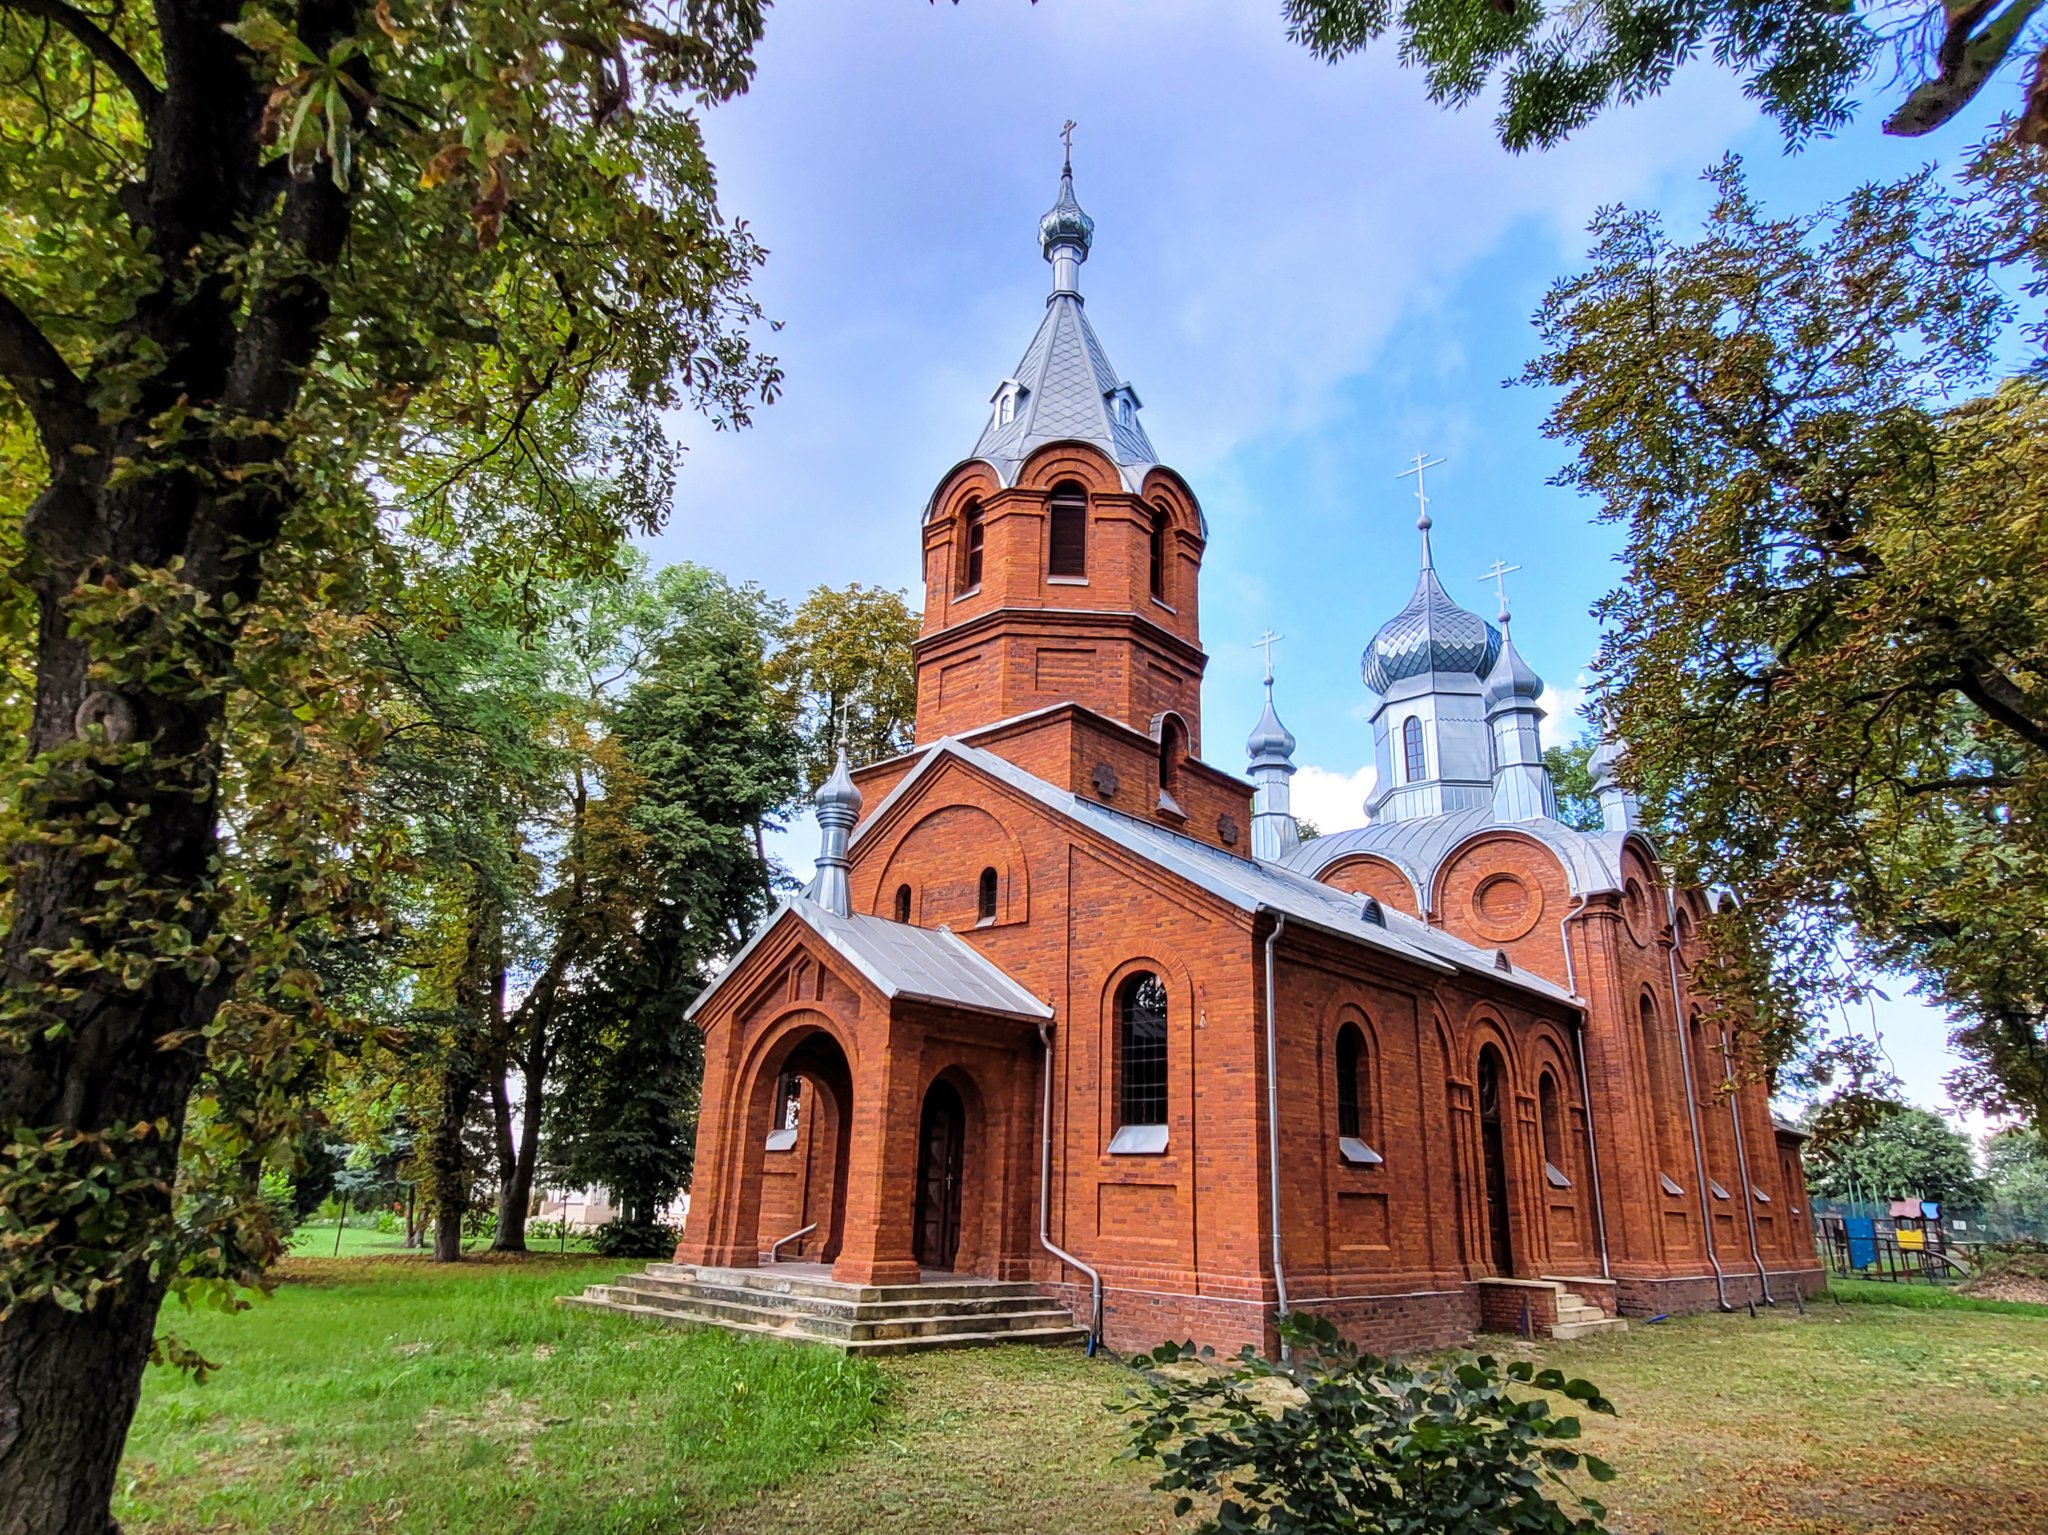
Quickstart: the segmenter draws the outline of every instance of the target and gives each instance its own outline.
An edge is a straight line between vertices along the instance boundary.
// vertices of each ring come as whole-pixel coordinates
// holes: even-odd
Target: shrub
[[[590,1233],[594,1251],[602,1256],[625,1258],[665,1258],[673,1253],[680,1239],[680,1233],[676,1228],[659,1222],[639,1223],[620,1218],[599,1226]]]
[[[1195,1494],[1219,1498],[1216,1514],[1199,1525],[1199,1535],[1264,1531],[1276,1535],[1494,1535],[1498,1532],[1603,1535],[1605,1508],[1564,1482],[1564,1473],[1581,1469],[1601,1483],[1615,1475],[1605,1462],[1567,1447],[1581,1432],[1577,1417],[1556,1417],[1545,1393],[1563,1396],[1593,1412],[1613,1414],[1613,1405],[1590,1384],[1522,1361],[1502,1366],[1488,1356],[1417,1367],[1381,1360],[1350,1347],[1327,1320],[1294,1312],[1279,1323],[1293,1360],[1274,1364],[1245,1349],[1234,1368],[1221,1372],[1199,1365],[1193,1344],[1165,1345],[1135,1361],[1145,1380],[1130,1408],[1130,1459],[1159,1463],[1154,1489],[1176,1493],[1176,1518],[1193,1508]]]

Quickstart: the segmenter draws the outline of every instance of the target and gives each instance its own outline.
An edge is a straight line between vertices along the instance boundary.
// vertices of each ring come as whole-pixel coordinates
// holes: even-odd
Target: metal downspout
[[[1091,1304],[1088,1350],[1092,1356],[1100,1342],[1103,1323],[1103,1284],[1098,1270],[1052,1243],[1049,1226],[1049,1209],[1052,1156],[1052,1104],[1053,1056],[1051,1023],[1041,1019],[1038,1029],[1045,1052],[1042,1149],[1038,1239],[1042,1248],[1061,1261],[1087,1275],[1091,1283]]]
[[[1285,1319],[1290,1309],[1282,1262],[1277,1077],[1277,1032],[1275,1004],[1275,947],[1287,921],[1284,913],[1275,913],[1275,924],[1265,943],[1265,1003],[1268,1118],[1269,1194],[1271,1221],[1271,1257],[1279,1317]],[[1284,1363],[1291,1353],[1284,1340],[1281,1345],[1281,1357]]]
[[[1591,1102],[1584,1036],[1586,1014],[1582,1005],[1580,1020],[1574,1032],[1575,1054],[1585,1118],[1592,1194],[1594,1199],[1602,1278],[1611,1279],[1608,1236],[1605,1220],[1595,1125],[1596,1116]],[[1569,921],[1583,912],[1590,898],[1582,892],[1571,910],[1559,921],[1560,933],[1567,975],[1567,990],[1574,999],[1584,1003],[1577,989],[1568,928]]]
[[[1738,1160],[1738,1171],[1742,1179],[1750,1248],[1766,1304],[1775,1306],[1775,1299],[1770,1289],[1766,1267],[1761,1255],[1754,1206],[1755,1189],[1747,1163],[1745,1140],[1740,1119],[1731,1061],[1724,1032],[1721,1046],[1724,1064],[1724,1084],[1729,1087],[1729,1108]]]
[[[1669,984],[1679,1048],[1702,1218],[1705,1252],[1714,1271],[1719,1309],[1725,1312],[1733,1309],[1727,1298],[1725,1275],[1715,1250],[1710,1200],[1711,1196],[1702,1143],[1695,1084],[1676,962],[1677,933],[1676,926],[1675,873],[1667,866],[1664,871],[1666,881],[1667,927],[1670,943],[1667,953]]]

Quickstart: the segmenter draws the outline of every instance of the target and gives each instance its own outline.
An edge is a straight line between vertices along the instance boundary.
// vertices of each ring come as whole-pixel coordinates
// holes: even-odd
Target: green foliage
[[[1949,1205],[1974,1206],[1980,1192],[1970,1141],[1938,1114],[1913,1106],[1894,1106],[1861,1132],[1826,1142],[1811,1152],[1807,1162],[1810,1187],[1815,1196],[1832,1199],[1889,1200],[1895,1198],[1921,1198]]]
[[[1469,1357],[1431,1366],[1384,1361],[1350,1347],[1329,1321],[1298,1312],[1280,1320],[1281,1336],[1294,1358],[1276,1365],[1247,1348],[1234,1368],[1220,1373],[1198,1365],[1193,1345],[1164,1345],[1136,1362],[1146,1373],[1130,1416],[1130,1458],[1159,1463],[1157,1490],[1176,1493],[1175,1514],[1187,1514],[1197,1496],[1218,1498],[1217,1512],[1197,1526],[1202,1535],[1263,1531],[1284,1535],[1353,1531],[1375,1535],[1487,1535],[1504,1530],[1598,1535],[1606,1511],[1563,1479],[1578,1470],[1603,1483],[1615,1475],[1606,1462],[1568,1447],[1581,1433],[1577,1417],[1555,1415],[1549,1395],[1559,1395],[1595,1413],[1613,1414],[1614,1407],[1589,1383],[1528,1363]]]
[[[916,677],[911,648],[920,628],[902,593],[852,584],[842,590],[820,585],[799,605],[769,666],[768,678],[789,720],[803,735],[805,780],[813,789],[828,777],[843,737],[850,760],[857,765],[893,757],[909,748],[916,710]]]
[[[1604,0],[1589,11],[1547,7],[1532,0],[1502,0],[1482,5],[1419,0],[1285,0],[1289,36],[1326,60],[1361,51],[1391,30],[1397,34],[1401,62],[1424,69],[1432,101],[1461,108],[1499,84],[1502,102],[1496,125],[1502,143],[1514,151],[1556,144],[1605,108],[1656,94],[1668,84],[1682,61],[1704,53],[1735,73],[1795,143],[1846,124],[1854,107],[1849,94],[1880,46],[1878,36],[1856,6],[1831,0],[1770,0],[1689,5],[1676,0]]]
[[[1580,831],[1597,832],[1602,828],[1602,817],[1590,770],[1590,759],[1597,745],[1593,739],[1585,739],[1565,745],[1545,748],[1542,759],[1554,787],[1558,819]]]
[[[643,1222],[621,1217],[597,1226],[590,1234],[590,1243],[593,1250],[602,1256],[618,1258],[667,1258],[673,1255],[682,1234],[676,1227],[659,1222]]]
[[[1985,1200],[1991,1209],[2023,1216],[2048,1217],[2048,1152],[2038,1131],[2008,1127],[1991,1136],[1986,1143],[1984,1189]]]
[[[1851,96],[1884,51],[1895,54],[1898,80],[1924,75],[1884,123],[1886,132],[1916,136],[1946,124],[1967,107],[2002,64],[2041,48],[2037,0],[1901,7],[1853,0],[1602,0],[1589,7],[1558,8],[1529,0],[1488,0],[1484,5],[1420,0],[1285,0],[1289,37],[1328,61],[1362,50],[1391,30],[1397,33],[1401,63],[1424,68],[1432,101],[1460,108],[1499,85],[1502,104],[1496,124],[1502,143],[1515,150],[1554,145],[1607,108],[1641,100],[1666,88],[1683,62],[1705,55],[1737,76],[1794,146],[1847,125],[1858,105]],[[2039,143],[2048,112],[2037,83],[2023,93],[2024,135]]]
[[[1625,582],[1602,601],[1597,703],[1607,729],[1630,743],[1626,769],[1669,817],[1659,844],[1688,880],[1734,889],[1742,899],[1703,928],[1711,959],[1694,972],[1733,1026],[1760,1029],[1767,1057],[1800,1060],[1825,1012],[1862,996],[1877,968],[1904,971],[1955,1018],[1967,1070],[1953,1088],[1985,1105],[2048,1110],[2048,950],[2036,938],[2048,900],[2048,599],[2048,527],[2035,511],[2048,484],[2048,398],[2032,379],[2010,379],[1979,395],[2018,338],[2042,343],[2037,324],[2014,337],[2014,287],[2041,290],[2048,156],[2009,145],[1982,154],[1958,191],[1928,173],[1864,188],[1813,215],[1767,218],[1732,159],[1709,174],[1719,198],[1697,239],[1675,240],[1655,214],[1616,207],[1598,216],[1589,269],[1556,284],[1536,318],[1546,347],[1525,378],[1559,393],[1546,428],[1576,448],[1561,482],[1590,495],[1626,533]]]

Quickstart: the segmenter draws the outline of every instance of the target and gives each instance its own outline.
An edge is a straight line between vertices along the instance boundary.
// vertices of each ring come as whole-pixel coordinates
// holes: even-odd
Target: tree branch
[[[54,472],[62,467],[65,454],[88,438],[94,423],[82,383],[37,323],[4,292],[0,290],[0,372],[23,401],[37,427]]]
[[[63,28],[95,59],[111,71],[134,99],[146,119],[152,115],[163,93],[131,55],[87,15],[61,0],[0,0],[0,8],[48,20]]]

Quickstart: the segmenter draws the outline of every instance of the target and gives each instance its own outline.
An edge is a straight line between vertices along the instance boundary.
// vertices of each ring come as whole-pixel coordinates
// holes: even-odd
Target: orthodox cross
[[[1258,640],[1254,642],[1254,648],[1260,648],[1264,651],[1265,681],[1269,686],[1273,680],[1271,660],[1271,648],[1274,643],[1284,639],[1284,635],[1274,632],[1268,627]]]
[[[1519,571],[1522,567],[1505,563],[1497,558],[1492,567],[1479,578],[1483,581],[1490,579],[1496,583],[1500,619],[1505,622],[1509,616],[1504,581],[1505,575]]]
[[[834,703],[831,712],[834,724],[835,756],[843,757],[847,755],[847,739],[850,714],[858,689],[851,689]]]
[[[1063,124],[1060,134],[1063,144],[1066,159],[1070,162],[1071,158],[1071,148],[1073,132],[1077,125],[1074,120],[1068,119]]]
[[[1421,451],[1415,455],[1413,467],[1396,476],[1404,478],[1412,475],[1417,479],[1416,494],[1420,510],[1416,524],[1422,535],[1422,567],[1428,569],[1432,564],[1429,535],[1432,523],[1429,513],[1424,481],[1425,471],[1429,468],[1441,466],[1446,460],[1442,458],[1429,459]]]

